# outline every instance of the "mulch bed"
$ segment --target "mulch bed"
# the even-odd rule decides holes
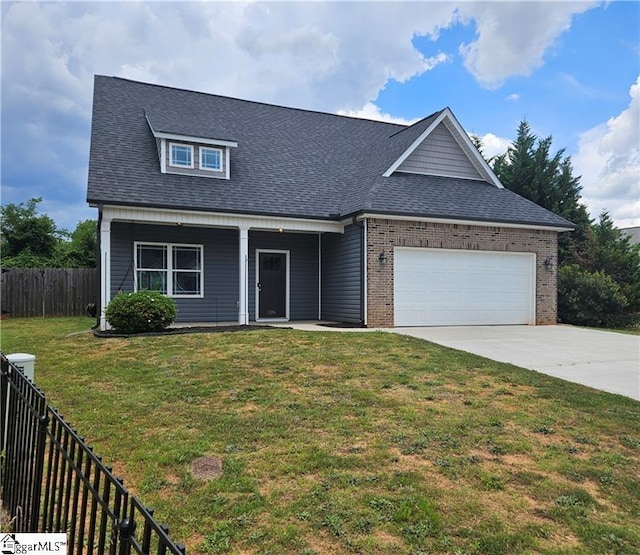
[[[364,328],[367,327],[360,323],[356,323],[340,322],[335,323],[331,322],[333,323],[320,323],[319,326],[322,326],[332,328]]]

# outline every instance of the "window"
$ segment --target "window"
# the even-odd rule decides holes
[[[145,289],[157,291],[173,297],[202,297],[203,269],[202,270],[203,247],[199,245],[136,243],[136,270],[135,274],[136,278],[135,289],[140,290]]]
[[[193,146],[184,144],[170,143],[170,165],[176,167],[193,168]]]
[[[200,169],[206,170],[217,171],[222,171],[222,151],[219,149],[200,147]]]

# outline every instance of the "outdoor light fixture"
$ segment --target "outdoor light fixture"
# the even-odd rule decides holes
[[[385,251],[382,251],[379,255],[378,259],[381,264],[386,264],[387,262],[387,257]]]
[[[553,268],[553,263],[551,258],[549,256],[544,262],[545,269],[550,272]]]

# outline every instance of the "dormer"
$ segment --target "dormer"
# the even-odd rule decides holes
[[[161,173],[185,175],[211,178],[230,179],[230,149],[239,146],[236,141],[206,137],[199,137],[164,131],[155,129],[148,115],[145,115],[148,125],[156,141]]]

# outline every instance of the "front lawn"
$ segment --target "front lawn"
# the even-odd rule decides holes
[[[170,526],[172,538],[187,543],[188,553],[281,554],[520,554],[638,554],[640,546],[640,403],[404,336],[387,333],[317,333],[279,329],[124,339],[97,339],[88,333],[69,335],[90,327],[90,319],[12,319],[2,321],[2,352],[29,352],[36,355],[36,381],[50,400],[112,466],[130,488]],[[209,482],[195,478],[191,472],[191,463],[202,455],[222,459],[222,476]]]

